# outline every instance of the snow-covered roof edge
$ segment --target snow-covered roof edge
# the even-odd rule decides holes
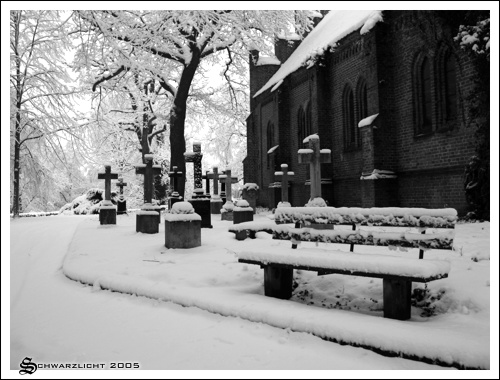
[[[378,22],[382,21],[382,11],[368,10],[358,10],[356,11],[330,11],[302,42],[286,61],[282,64],[280,68],[261,89],[256,92],[253,97],[256,97],[297,70],[308,60],[315,56],[323,54],[328,48],[335,45],[340,39],[357,30],[360,29],[360,34],[365,34]]]

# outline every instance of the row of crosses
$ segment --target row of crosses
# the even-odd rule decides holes
[[[186,162],[192,162],[194,165],[194,185],[195,189],[203,189],[202,180],[206,179],[206,187],[205,191],[207,196],[209,195],[209,179],[213,180],[214,195],[218,197],[218,183],[221,182],[221,197],[225,196],[229,202],[232,198],[231,185],[238,182],[238,178],[231,175],[231,170],[226,170],[223,175],[219,175],[217,167],[214,167],[212,172],[207,171],[202,177],[201,161],[203,156],[201,152],[201,143],[193,143],[193,153],[185,155]],[[312,135],[305,139],[308,143],[309,148],[299,150],[298,155],[298,162],[302,164],[310,164],[311,199],[321,197],[321,178],[320,163],[331,163],[331,154],[329,150],[325,149],[321,149],[318,135]],[[145,155],[146,165],[136,166],[136,174],[140,174],[144,175],[144,203],[152,203],[153,193],[154,189],[153,184],[153,177],[161,173],[161,167],[158,165],[153,165],[153,159],[152,155]],[[281,182],[281,193],[283,202],[288,202],[288,183],[289,179],[294,173],[288,171],[288,165],[281,164],[282,171],[274,173]],[[105,165],[105,173],[98,173],[98,179],[105,179],[105,200],[111,200],[111,179],[118,179],[118,174],[112,173],[110,165]],[[182,177],[182,174],[175,165],[172,171],[168,173],[173,183],[173,196],[179,196],[178,191],[178,179]],[[120,194],[123,195],[123,187],[127,185],[121,177],[117,185],[120,189]],[[226,194],[226,186],[228,190]]]

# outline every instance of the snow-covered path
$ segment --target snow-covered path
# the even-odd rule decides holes
[[[95,289],[67,279],[62,273],[61,266],[75,231],[80,223],[98,223],[96,217],[60,216],[11,220],[11,350],[10,368],[17,371],[23,358],[32,357],[35,363],[104,363],[107,367],[112,362],[138,362],[142,369],[242,369],[310,369],[444,369],[440,367],[398,358],[388,358],[363,349],[337,345],[304,333],[297,333],[235,318],[217,315],[192,307],[184,308],[175,304]]]

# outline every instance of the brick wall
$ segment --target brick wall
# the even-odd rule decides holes
[[[399,196],[402,207],[441,207],[445,204],[463,211],[465,207],[465,197],[460,178],[464,166],[468,161],[474,150],[474,131],[467,127],[466,112],[466,99],[473,83],[474,71],[467,56],[452,42],[453,33],[434,12],[426,11],[400,12],[394,11],[387,14],[385,18],[388,25],[380,29],[379,48],[382,56],[390,58],[391,64],[382,66],[387,69],[381,74],[386,86],[393,92],[390,109],[386,109],[386,122],[394,126],[396,149],[396,165],[395,169],[402,178],[399,182]],[[457,73],[458,100],[460,113],[456,124],[450,132],[436,132],[439,127],[437,113],[437,84],[436,55],[443,44],[448,46],[456,56],[458,68]],[[433,126],[434,132],[429,135],[419,137],[415,136],[414,105],[412,86],[412,70],[415,57],[419,53],[425,53],[430,60],[432,78],[431,93],[433,100]]]

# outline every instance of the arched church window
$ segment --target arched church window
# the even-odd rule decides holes
[[[344,138],[344,147],[347,149],[354,147],[356,144],[356,134],[354,112],[354,97],[353,92],[350,86],[346,85],[343,92],[342,111],[343,122]]]

